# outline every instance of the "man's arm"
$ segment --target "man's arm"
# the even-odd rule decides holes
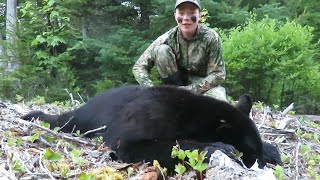
[[[149,77],[149,73],[152,66],[148,57],[148,52],[145,51],[136,62],[133,67],[132,71],[135,78],[138,83],[142,85],[153,86],[153,84],[150,78]]]
[[[221,84],[225,81],[226,73],[225,69],[225,65],[223,61],[222,54],[221,43],[219,39],[217,34],[215,35],[217,36],[210,40],[208,50],[208,55],[207,76],[203,78],[201,78],[195,79],[192,83],[185,88],[188,89],[198,93],[203,93],[214,87],[215,87]]]
[[[151,69],[154,65],[154,52],[153,52],[155,47],[158,43],[158,41],[156,40],[149,46],[139,58],[136,62],[133,67],[133,74],[137,82],[142,85],[152,86],[154,85],[149,76],[149,73]]]

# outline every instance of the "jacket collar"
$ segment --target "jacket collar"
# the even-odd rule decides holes
[[[191,41],[195,40],[199,38],[201,26],[199,25],[198,24],[196,31],[196,32],[193,38],[189,40],[183,38],[182,32],[181,31],[177,25],[177,38],[185,41]]]

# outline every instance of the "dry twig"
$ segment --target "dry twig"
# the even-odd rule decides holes
[[[76,137],[72,137],[65,134],[58,133],[49,129],[32,122],[27,122],[29,121],[21,120],[16,118],[14,119],[13,120],[13,121],[20,124],[24,124],[30,127],[33,126],[34,126],[50,133],[54,135],[55,136],[60,137],[64,139],[66,139],[79,143],[86,145],[89,145],[96,146],[96,144],[91,142],[80,139]]]

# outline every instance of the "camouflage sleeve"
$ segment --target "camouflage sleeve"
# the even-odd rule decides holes
[[[139,58],[134,65],[132,70],[133,72],[133,74],[136,80],[139,84],[148,86],[152,86],[154,85],[149,76],[149,73],[151,69],[154,65],[154,49],[158,44],[159,46],[159,40],[155,40],[144,52]]]
[[[215,87],[221,84],[225,81],[226,73],[225,69],[225,65],[223,61],[222,54],[221,43],[217,34],[215,33],[216,34],[215,38],[212,39],[209,44],[208,52],[208,56],[207,75],[205,78],[199,78],[194,80],[189,86],[185,87],[185,88],[193,91],[199,93],[203,93],[214,87]]]

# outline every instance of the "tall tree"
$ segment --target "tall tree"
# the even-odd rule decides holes
[[[6,63],[4,62],[2,57],[3,57],[5,53],[4,46],[3,47],[2,43],[0,45],[0,58],[1,56],[0,63],[0,68],[6,68]],[[3,39],[1,29],[0,31],[0,42],[1,42],[3,42]]]
[[[6,24],[6,41],[7,41],[9,46],[8,47],[6,50],[9,58],[6,69],[9,71],[11,71],[19,67],[19,63],[18,62],[15,58],[14,46],[16,38],[17,17],[17,0],[7,0],[7,5]]]
[[[0,68],[4,68],[6,67],[6,63],[4,63],[3,58],[3,57],[5,54],[4,46],[3,31],[2,31],[4,27],[4,21],[3,17],[5,17],[5,10],[6,12],[5,8],[6,6],[4,1],[2,1],[4,0],[0,1]]]

